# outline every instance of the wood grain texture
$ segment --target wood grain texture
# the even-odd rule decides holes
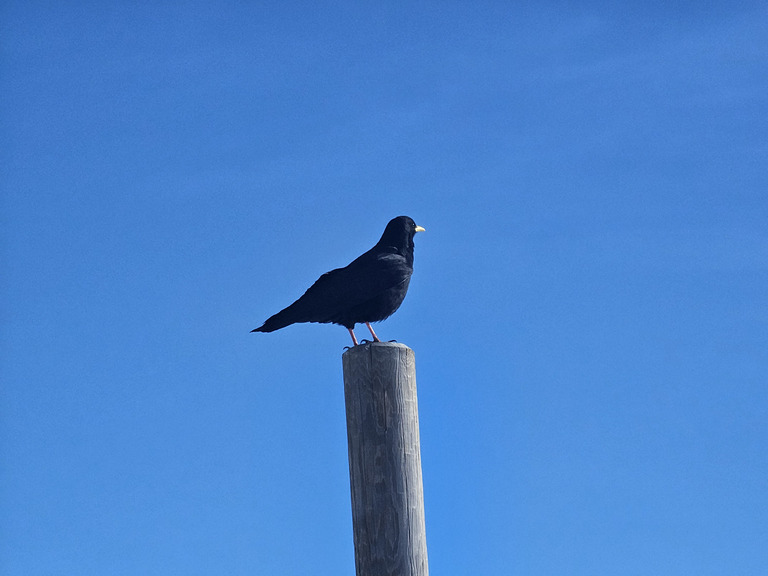
[[[352,347],[342,355],[343,363],[356,571],[357,576],[428,576],[428,569],[424,516],[414,352],[405,345],[396,343],[371,343]]]

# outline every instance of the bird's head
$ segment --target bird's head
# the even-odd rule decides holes
[[[413,219],[407,216],[400,216],[391,220],[387,225],[378,245],[382,246],[394,247],[400,253],[404,255],[412,254],[414,245],[413,240],[415,233],[425,231],[423,227],[417,225]]]

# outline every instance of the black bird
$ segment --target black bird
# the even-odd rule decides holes
[[[251,332],[271,332],[295,323],[332,323],[347,327],[355,346],[358,342],[353,330],[356,323],[365,323],[375,341],[380,342],[370,323],[386,319],[396,311],[404,300],[413,270],[414,248],[414,234],[425,230],[407,216],[399,216],[389,222],[379,242],[371,249],[343,268],[335,269],[324,274],[295,302],[265,321],[263,325]]]

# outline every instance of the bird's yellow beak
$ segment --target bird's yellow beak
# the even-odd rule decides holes
[[[415,232],[422,232],[426,231],[425,228],[422,227],[417,225],[415,229]]]

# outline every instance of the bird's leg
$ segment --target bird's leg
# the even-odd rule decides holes
[[[375,333],[370,323],[368,322],[365,323],[371,334],[374,342],[381,342],[380,340]]]
[[[353,341],[355,347],[356,346],[358,345],[358,341],[354,333],[352,328],[348,328],[349,333]]]

